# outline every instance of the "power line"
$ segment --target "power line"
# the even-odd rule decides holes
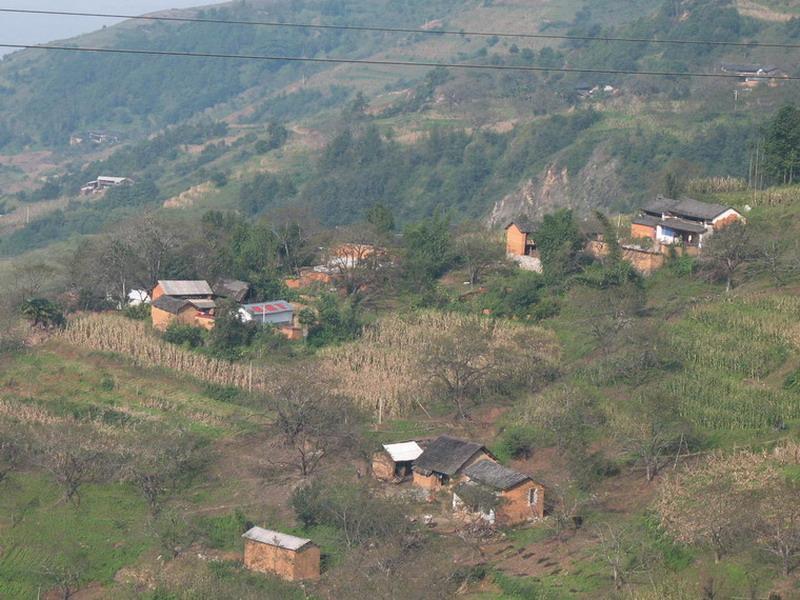
[[[722,46],[752,48],[756,47],[794,49],[800,49],[800,44],[795,44],[764,42],[743,42],[712,40],[634,38],[624,37],[590,36],[559,34],[545,34],[479,31],[424,29],[376,26],[338,25],[275,21],[252,21],[216,18],[166,16],[162,15],[139,15],[87,12],[1,8],[0,13],[85,17],[112,18],[138,20],[259,26],[312,29],[434,35],[442,36],[447,35],[533,39],[612,42],[633,43]]]
[[[444,63],[440,62],[367,59],[360,59],[266,55],[248,55],[136,49],[66,46],[47,44],[39,45],[0,43],[0,48],[115,54],[224,59],[269,61],[280,62],[302,62],[315,63],[436,68],[454,68],[476,70],[577,73],[583,74],[624,75],[734,79],[741,79],[740,75],[721,73],[682,72],[660,71],[642,71],[615,69],[498,65],[488,65],[473,63]],[[799,76],[781,76],[781,80],[800,80]]]

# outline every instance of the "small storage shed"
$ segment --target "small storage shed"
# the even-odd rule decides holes
[[[506,228],[506,254],[513,256],[538,256],[536,243],[534,238],[536,231],[536,226],[526,219],[518,219],[507,224]]]
[[[310,580],[317,580],[320,576],[320,549],[311,540],[257,527],[253,527],[241,536],[244,538],[244,565],[247,569],[258,572],[273,574],[289,581]]]
[[[463,470],[468,466],[478,461],[485,460],[495,461],[494,456],[481,444],[452,437],[443,434],[429,444],[415,462],[413,468],[414,474],[413,479],[414,485],[433,491],[456,482],[462,478]]]
[[[412,469],[414,462],[424,451],[416,441],[409,441],[405,442],[388,444],[383,444],[383,450],[373,455],[372,468],[373,475],[378,479],[388,481],[398,478],[404,478],[412,474]]]
[[[244,321],[250,321],[261,324],[268,324],[278,326],[282,326],[293,325],[294,310],[291,304],[282,300],[276,301],[243,305],[244,313],[241,313]]]
[[[490,461],[480,461],[464,468],[465,481],[455,487],[453,497],[453,509],[458,513],[475,515],[493,524],[506,525],[513,525],[544,516],[544,486],[536,482],[529,476]]]
[[[172,323],[176,321],[183,324],[211,329],[214,324],[214,310],[216,305],[214,300],[177,298],[173,296],[162,295],[151,301],[151,316],[153,328],[163,331]]]

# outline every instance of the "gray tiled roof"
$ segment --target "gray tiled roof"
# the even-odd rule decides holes
[[[647,226],[654,227],[660,223],[661,219],[657,217],[648,215],[636,216],[632,221],[633,224],[643,225]]]
[[[503,466],[492,461],[485,460],[481,460],[469,466],[464,470],[464,474],[470,479],[474,481],[494,488],[498,490],[506,490],[532,478],[528,476]]]
[[[522,232],[528,234],[537,232],[538,227],[535,223],[526,218],[520,218],[509,222],[506,226],[506,229],[512,225],[516,225]]]
[[[221,280],[213,285],[213,291],[215,295],[231,299],[240,303],[244,301],[250,289],[250,284],[246,282],[237,280]]]
[[[712,220],[730,208],[724,205],[703,202],[689,198],[686,198],[676,203],[671,210],[676,216],[708,220]]]
[[[463,440],[445,435],[441,435],[429,444],[415,462],[414,470],[426,474],[436,472],[452,476],[460,470],[477,452],[486,450],[482,444]]]
[[[213,292],[209,284],[203,280],[159,280],[158,283],[166,295],[175,296],[212,296]]]
[[[659,223],[663,228],[668,228],[677,231],[700,234],[706,232],[706,227],[703,225],[695,221],[690,221],[678,218],[670,218],[668,219],[660,220]]]
[[[188,300],[167,295],[163,295],[152,301],[152,307],[174,314],[176,314],[190,302]]]

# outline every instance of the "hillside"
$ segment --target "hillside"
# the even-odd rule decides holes
[[[5,93],[0,99],[0,109],[8,116],[0,189],[33,191],[49,175],[48,184],[26,198],[5,197],[8,216],[0,224],[7,233],[43,216],[5,246],[15,254],[76,232],[91,233],[125,216],[103,208],[89,209],[77,195],[78,186],[108,170],[156,183],[157,193],[148,193],[151,208],[222,173],[234,186],[193,196],[195,205],[235,207],[238,188],[260,170],[285,172],[298,193],[268,198],[260,210],[297,202],[340,206],[343,201],[356,203],[322,216],[330,224],[356,219],[372,204],[398,194],[398,215],[403,221],[431,213],[437,206],[453,208],[456,215],[487,218],[495,224],[522,212],[535,216],[562,204],[584,211],[596,206],[625,211],[635,204],[643,187],[653,193],[669,171],[684,171],[682,160],[692,164],[692,176],[747,176],[750,147],[759,136],[764,115],[791,98],[792,84],[738,91],[735,82],[548,74],[442,71],[345,65],[328,68],[310,65],[196,59],[197,68],[186,69],[180,59],[54,54],[23,51],[5,59],[0,68]],[[241,52],[480,62],[487,64],[716,71],[727,60],[783,64],[779,49],[691,48],[652,44],[560,43],[553,41],[340,32],[236,26],[222,44],[210,24],[128,23],[79,39],[75,43],[207,51]],[[254,3],[206,10],[202,15],[232,18],[308,21],[319,13],[331,22],[416,27],[438,18],[447,29],[532,29],[540,32],[662,38],[701,37],[733,41],[793,41],[794,22],[773,22],[742,16],[731,3],[686,3],[680,16],[654,2],[627,3],[625,12],[609,0],[578,3],[520,2],[407,4],[387,10],[350,3],[292,8],[282,3]],[[388,148],[377,160],[408,162],[411,172],[373,184],[347,180],[348,164],[322,166],[321,145],[335,142],[345,110],[353,134],[374,125]],[[477,161],[487,165],[465,176],[442,163],[416,171],[426,159],[425,139],[432,130],[464,131],[458,163]],[[188,144],[167,132],[159,149],[139,139],[172,124],[227,122],[225,137],[197,135]],[[70,137],[93,129],[115,132],[139,157],[108,147],[67,146]],[[256,143],[275,120],[292,132],[286,151],[259,152]],[[574,110],[596,113],[588,127],[561,135]],[[612,86],[614,91],[582,99],[575,89],[596,84]],[[323,176],[336,182],[326,193],[335,197],[321,201],[316,187]],[[108,77],[115,79],[115,94],[102,93]],[[304,166],[320,162],[313,175]]]
[[[471,63],[488,67],[535,67],[538,71],[313,64],[22,51],[0,63],[0,597],[173,600],[204,598],[278,599],[675,600],[749,597],[776,600],[800,597],[800,117],[794,80],[740,74],[728,79],[574,73],[574,68],[712,73],[749,71],[729,64],[773,65],[798,77],[791,48],[659,43],[658,39],[800,44],[800,2],[784,0],[405,0],[241,0],[165,15],[231,19],[643,39],[651,42],[378,32],[167,22],[127,22],[67,42],[106,47]],[[256,526],[301,538],[261,538],[260,544],[307,555],[313,577],[294,582],[284,561],[257,564],[241,535]],[[692,204],[714,214],[699,221],[643,207],[661,193],[660,205]],[[520,257],[509,256],[504,227],[513,219],[521,228]],[[636,252],[661,266],[645,275],[625,260]],[[422,455],[396,457],[386,446],[396,443]]]

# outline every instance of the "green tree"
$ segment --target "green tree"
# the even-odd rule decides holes
[[[387,234],[395,229],[395,224],[394,217],[391,210],[382,203],[376,203],[370,207],[367,213],[366,219],[376,230],[380,234]]]
[[[800,109],[793,105],[787,105],[780,109],[767,125],[765,133],[764,148],[767,171],[776,179],[786,184],[792,183],[800,165]]]
[[[65,324],[65,319],[62,311],[57,305],[48,299],[40,298],[35,298],[24,301],[20,309],[23,316],[31,322],[35,326],[46,328],[61,327]]]
[[[223,301],[218,304],[216,311],[214,326],[209,335],[210,347],[217,352],[228,357],[234,357],[242,347],[249,345],[255,333],[255,329],[242,322],[239,313],[239,306],[233,301]]]
[[[404,271],[404,279],[417,291],[422,291],[431,287],[437,278],[444,274],[453,264],[454,258],[448,220],[439,215],[406,227],[404,241],[405,250]]]
[[[568,209],[562,209],[544,216],[542,223],[536,235],[536,241],[541,257],[545,277],[550,284],[561,283],[564,279],[578,270],[580,255],[583,247],[584,241],[572,211]]]

